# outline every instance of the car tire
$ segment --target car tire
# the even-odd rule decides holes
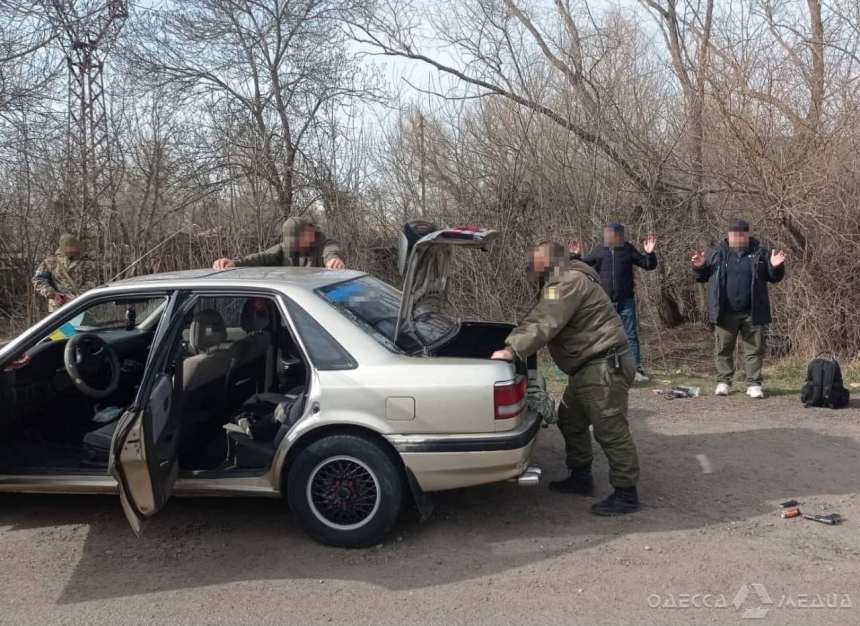
[[[327,436],[311,444],[299,453],[289,472],[287,494],[289,506],[305,531],[318,542],[331,546],[352,548],[365,547],[378,544],[391,529],[399,517],[403,498],[403,486],[402,473],[397,463],[379,441],[372,438],[349,434]]]

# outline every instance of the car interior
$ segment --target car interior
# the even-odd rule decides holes
[[[180,411],[179,448],[180,469],[187,473],[268,471],[278,445],[303,412],[308,366],[273,300],[263,297],[197,297],[189,302],[182,314],[181,329],[170,347],[166,372],[174,381],[172,411]],[[13,399],[11,410],[4,410],[0,419],[0,473],[103,473],[107,471],[112,440],[120,419],[136,398],[165,299],[110,304],[122,313],[123,325],[91,326],[74,319],[70,333],[68,323],[32,347],[2,374],[6,388],[4,395]],[[67,366],[71,350],[77,376],[74,381]],[[135,326],[132,320],[145,318],[145,322]],[[120,318],[118,312],[106,317]]]

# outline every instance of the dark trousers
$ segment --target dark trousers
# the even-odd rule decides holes
[[[641,367],[641,358],[640,345],[638,335],[638,323],[636,303],[635,299],[630,298],[613,303],[617,312],[621,318],[631,351],[634,357],[637,370]]]

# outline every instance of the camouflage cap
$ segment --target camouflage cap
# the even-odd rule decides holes
[[[61,235],[59,241],[59,245],[61,248],[72,247],[80,247],[80,242],[78,238],[74,235],[70,233],[65,233]]]

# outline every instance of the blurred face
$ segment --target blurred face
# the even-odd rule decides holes
[[[730,247],[736,249],[743,249],[747,248],[749,244],[750,234],[748,231],[728,231],[728,239]]]
[[[550,264],[549,261],[549,257],[543,248],[537,247],[532,254],[532,270],[535,275],[541,275],[546,271]]]
[[[542,276],[552,267],[560,264],[566,261],[564,254],[556,254],[552,245],[537,246],[532,252],[531,261],[531,270],[535,276]],[[563,252],[563,248],[559,249]]]
[[[68,246],[64,246],[61,248],[63,253],[70,259],[74,259],[81,253],[80,246],[76,245],[70,245]]]
[[[315,228],[309,228],[298,234],[296,245],[296,249],[302,252],[309,252],[314,248],[317,236],[317,232]]]
[[[606,246],[613,247],[620,247],[623,242],[623,234],[620,232],[608,228],[604,230],[604,242]]]

